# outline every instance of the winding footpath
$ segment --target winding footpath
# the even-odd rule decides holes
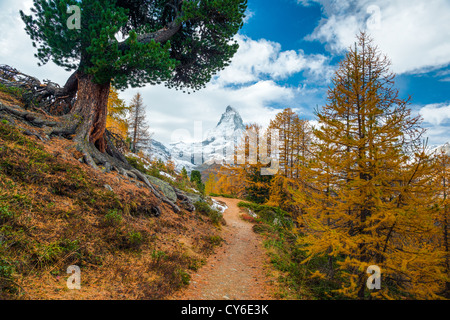
[[[222,229],[223,244],[207,261],[206,265],[199,269],[197,273],[192,275],[190,285],[185,289],[177,293],[172,299],[178,300],[273,300],[273,290],[272,279],[268,278],[265,266],[269,262],[262,244],[262,238],[253,232],[252,224],[240,218],[240,210],[237,204],[240,200],[223,198],[214,198],[219,201],[225,202],[228,208],[223,214],[227,224]]]

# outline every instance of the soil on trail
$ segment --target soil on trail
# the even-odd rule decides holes
[[[240,218],[241,212],[237,204],[240,200],[221,198],[214,198],[225,203],[228,207],[224,214],[226,225],[222,229],[223,245],[217,249],[216,253],[208,258],[206,265],[192,275],[189,287],[177,293],[172,299],[178,300],[273,300],[273,279],[269,278],[266,267],[268,258],[262,245],[261,237],[253,232],[252,228],[253,224]]]

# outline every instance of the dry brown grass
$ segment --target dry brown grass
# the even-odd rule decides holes
[[[20,100],[9,93],[3,92],[1,89],[0,91],[0,102],[7,105],[14,105],[23,106],[23,104]]]
[[[134,181],[114,173],[103,174],[80,163],[73,155],[70,141],[63,139],[54,139],[49,143],[44,144],[35,138],[27,138],[10,124],[0,122],[0,298],[7,299],[164,299],[189,282],[189,270],[195,270],[212,251],[210,239],[218,234],[218,230],[207,217],[185,211],[174,213],[171,208],[159,202],[148,189],[138,187]],[[66,272],[68,265],[78,265],[81,269],[81,290],[69,290],[65,283],[69,276]],[[150,215],[151,207],[159,204],[163,214],[157,218]],[[114,192],[106,191],[105,184],[112,186]]]

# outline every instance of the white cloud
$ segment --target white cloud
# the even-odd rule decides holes
[[[442,104],[429,104],[431,105],[427,105],[420,109],[419,114],[423,117],[424,121],[434,125],[440,125],[450,119],[450,105]]]
[[[214,83],[208,84],[205,89],[188,95],[181,92],[168,89],[163,86],[153,86],[137,89],[129,89],[120,95],[128,102],[138,90],[142,95],[145,103],[148,107],[147,113],[151,131],[155,132],[155,139],[160,140],[165,143],[169,143],[173,132],[181,130],[188,130],[192,136],[186,139],[194,137],[194,124],[197,120],[203,123],[203,134],[216,125],[228,105],[232,105],[241,115],[245,123],[256,122],[266,126],[279,110],[272,107],[270,104],[284,102],[289,105],[296,94],[295,90],[278,85],[272,81],[259,81],[254,84],[237,88],[227,88]]]
[[[22,10],[29,15],[33,2],[32,0],[19,1],[13,0],[1,0],[0,5],[0,40],[0,64],[6,64],[11,66],[26,74],[34,76],[41,80],[47,79],[63,85],[70,74],[50,61],[46,66],[38,67],[38,59],[34,57],[36,50],[32,45],[31,41],[24,29],[25,25],[19,16],[19,11]]]
[[[397,73],[420,72],[433,68],[445,66],[450,63],[450,0],[432,0],[428,1],[418,0],[380,0],[376,1],[370,0],[333,1],[321,0],[298,0],[302,4],[306,3],[317,2],[321,4],[326,16],[308,39],[316,39],[326,43],[331,50],[341,52],[354,43],[356,33],[366,28],[372,36],[382,52],[386,54],[393,61],[392,70]],[[371,28],[367,28],[369,22],[373,21],[374,13],[367,10],[370,6],[379,8],[379,25],[370,24]]]
[[[305,86],[293,87],[285,86],[276,82],[296,73],[306,71],[314,77],[318,77],[330,71],[327,59],[321,55],[306,55],[301,51],[282,51],[281,44],[263,39],[256,40],[237,34],[236,39],[240,46],[230,65],[213,78],[211,82],[203,89],[189,95],[178,91],[170,90],[162,86],[150,86],[138,89],[129,89],[120,95],[128,102],[137,91],[141,92],[145,102],[149,108],[147,112],[150,126],[155,133],[155,139],[160,140],[165,143],[169,143],[173,134],[179,139],[179,134],[188,131],[191,135],[183,140],[188,141],[194,140],[194,122],[202,121],[204,135],[216,125],[225,109],[229,104],[239,111],[245,123],[256,122],[266,127],[280,110],[272,106],[277,105],[294,108],[299,105],[299,97],[304,101],[316,100],[317,90]],[[304,110],[298,109],[299,114]]]
[[[253,11],[248,8],[247,9],[245,13],[244,23],[246,23],[256,14]]]
[[[257,40],[238,34],[235,38],[240,47],[238,51],[233,58],[231,65],[221,72],[217,80],[224,85],[229,84],[244,84],[256,81],[264,77],[268,77],[272,79],[279,80],[285,79],[293,74],[305,71],[318,75],[328,71],[327,64],[327,58],[322,55],[305,55],[301,49],[297,52],[293,50],[283,51],[279,43],[274,42],[263,39]]]
[[[420,107],[417,112],[423,119],[423,127],[427,129],[426,136],[429,140],[432,146],[442,145],[445,143],[450,142],[450,104],[446,103],[440,103],[438,104],[431,104]],[[417,107],[412,108],[417,110]]]
[[[263,39],[255,40],[238,34],[236,38],[240,45],[240,49],[233,59],[231,65],[221,72],[202,90],[189,95],[180,91],[170,90],[162,86],[149,86],[137,89],[129,89],[119,95],[128,103],[138,90],[143,96],[144,102],[148,107],[147,113],[151,131],[155,132],[155,139],[168,143],[174,130],[181,129],[188,130],[193,134],[194,121],[203,121],[204,132],[216,125],[227,105],[231,105],[239,111],[245,122],[256,122],[266,126],[278,111],[275,106],[292,107],[298,106],[301,97],[301,102],[316,100],[317,92],[309,88],[283,85],[281,81],[299,72],[307,72],[309,80],[328,78],[324,74],[330,71],[327,58],[322,55],[307,55],[301,50],[283,51],[279,43]],[[35,76],[42,80],[49,79],[63,85],[70,74],[52,62],[42,67],[37,66],[38,61],[34,56],[35,50],[32,46],[19,15],[21,9],[30,14],[32,0],[15,1],[11,0],[0,0],[0,64],[8,64],[27,74]],[[248,11],[248,20],[254,13]]]
[[[437,126],[427,126],[425,127],[427,130],[424,138],[428,138],[428,145],[432,147],[440,146],[446,143],[450,143],[450,137],[448,133],[449,131],[449,127],[444,125],[441,125]]]

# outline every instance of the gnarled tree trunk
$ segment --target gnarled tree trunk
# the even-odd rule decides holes
[[[31,125],[41,128],[45,127],[44,132],[48,137],[55,136],[74,137],[75,149],[82,154],[85,162],[95,169],[99,169],[98,164],[102,165],[106,171],[116,170],[122,175],[142,181],[154,194],[161,202],[170,205],[175,212],[179,212],[180,208],[156,190],[148,180],[145,174],[133,168],[124,156],[117,149],[112,141],[112,136],[106,129],[107,106],[110,87],[110,82],[103,84],[98,84],[93,81],[93,76],[76,71],[69,79],[63,89],[49,84],[41,90],[30,90],[31,87],[41,87],[38,80],[22,74],[15,70],[3,68],[7,71],[11,70],[12,76],[22,75],[25,79],[16,85],[5,74],[0,67],[0,83],[4,82],[13,87],[19,87],[24,86],[29,89],[32,97],[48,95],[52,99],[67,96],[72,100],[76,95],[76,100],[70,113],[59,117],[60,121],[50,120],[41,117],[34,112],[26,111],[0,104],[0,114],[5,113],[22,119]],[[23,134],[34,135],[44,141],[40,135],[27,131]],[[161,211],[158,206],[152,209],[159,215]]]
[[[82,142],[89,142],[94,144],[100,152],[105,153],[107,146],[105,135],[108,99],[110,88],[110,82],[103,84],[98,84],[93,82],[93,76],[79,73],[78,78],[78,82],[77,99],[73,108],[70,113],[73,117],[77,119],[79,124],[76,131],[75,141]]]

